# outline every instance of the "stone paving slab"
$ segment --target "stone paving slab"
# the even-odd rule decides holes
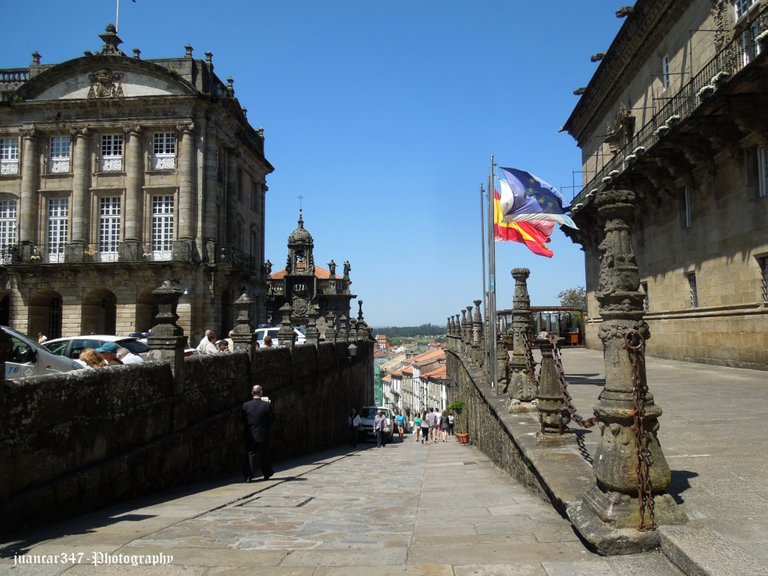
[[[661,556],[644,554],[620,559],[602,558],[586,549],[564,518],[496,467],[476,448],[454,442],[422,445],[410,438],[380,449],[369,445],[327,453],[311,461],[282,463],[271,481],[245,484],[233,479],[185,488],[183,493],[171,493],[110,508],[66,522],[15,536],[15,541],[0,545],[0,574],[24,576],[122,574],[194,575],[263,574],[273,576],[379,576],[396,575],[445,576],[522,575],[543,576],[584,574],[617,576],[635,574],[679,576],[680,572]],[[165,566],[92,565],[87,558],[97,550],[130,558],[172,554],[173,560]],[[82,552],[86,557],[79,565],[13,565],[13,552],[26,555]]]

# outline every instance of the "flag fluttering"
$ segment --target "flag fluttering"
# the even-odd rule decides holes
[[[554,253],[546,246],[556,222],[550,220],[524,221],[505,221],[502,206],[502,198],[499,192],[494,189],[494,236],[497,241],[511,241],[523,243],[535,254],[551,258]]]
[[[574,228],[578,228],[567,213],[568,207],[564,205],[564,199],[557,189],[535,176],[523,170],[501,167],[499,171],[498,183],[500,195],[500,206],[505,222],[538,222],[545,221],[554,222]]]

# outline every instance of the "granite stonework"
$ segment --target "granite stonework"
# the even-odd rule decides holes
[[[276,461],[324,449],[347,441],[345,420],[349,407],[364,404],[372,372],[372,345],[366,341],[355,341],[359,353],[353,358],[348,357],[346,342],[269,349],[185,358],[182,383],[175,382],[169,362],[152,362],[2,382],[0,392],[0,529],[6,531],[90,510],[106,504],[217,474],[225,470],[240,471],[243,459],[239,407],[249,398],[252,384],[261,384],[273,403],[280,426],[273,429],[272,454]]]

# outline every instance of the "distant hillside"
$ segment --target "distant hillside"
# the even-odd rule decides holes
[[[380,327],[372,329],[374,338],[378,334],[383,334],[390,338],[428,336],[440,336],[446,334],[446,327],[432,324],[426,324],[414,327]]]

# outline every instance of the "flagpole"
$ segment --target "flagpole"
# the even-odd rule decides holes
[[[481,244],[482,266],[482,291],[485,316],[487,320],[488,312],[488,303],[486,283],[486,262],[485,245],[487,240],[486,238],[484,217],[485,219],[484,192],[483,185],[481,182],[480,187],[480,211],[481,233]]]
[[[497,336],[496,303],[496,272],[494,230],[494,206],[495,202],[494,183],[494,158],[491,154],[490,161],[490,167],[488,187],[489,205],[488,212],[489,272],[489,291],[488,302],[489,312],[487,320],[489,327],[488,333],[490,342],[488,348],[489,352],[488,373],[490,386],[496,389],[496,393],[498,394],[496,379]]]
[[[119,18],[120,0],[116,0],[116,11],[115,28],[115,32],[118,33],[119,29]]]

